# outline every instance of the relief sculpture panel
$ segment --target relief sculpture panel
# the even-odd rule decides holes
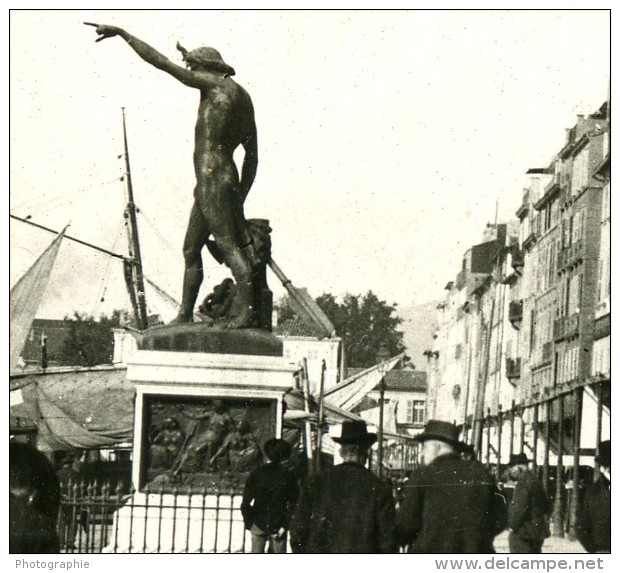
[[[148,486],[148,490],[160,492],[219,491],[240,492],[250,471],[263,463],[264,455],[262,444],[276,434],[277,400],[219,397],[169,397],[151,396],[144,399],[144,424],[141,471],[141,487]]]

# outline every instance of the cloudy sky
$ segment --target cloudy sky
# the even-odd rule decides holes
[[[194,180],[192,163],[193,133],[199,93],[145,63],[119,37],[95,43],[95,30],[81,23],[88,21],[120,25],[180,64],[177,40],[190,49],[204,44],[216,47],[237,72],[235,79],[251,93],[256,111],[260,154],[257,178],[246,203],[246,216],[270,219],[273,230],[273,257],[297,286],[306,286],[312,295],[373,292],[404,307],[435,300],[459,269],[462,252],[479,241],[486,222],[512,218],[520,203],[527,168],[546,166],[565,141],[565,128],[573,126],[577,114],[593,113],[607,97],[610,65],[610,19],[607,11],[12,11],[10,21],[10,213],[58,230],[70,222],[69,234],[119,253],[127,250],[122,218],[125,201],[121,108],[126,110],[130,157],[146,276],[179,299],[182,274],[181,247],[192,199]],[[120,262],[66,240],[38,316],[59,318],[75,310],[96,314],[128,305]],[[10,220],[10,282],[14,283],[49,243],[52,235]],[[206,292],[227,273],[205,254]],[[147,293],[150,310],[170,319],[174,311],[149,289]],[[269,282],[277,296],[283,292],[273,275]]]

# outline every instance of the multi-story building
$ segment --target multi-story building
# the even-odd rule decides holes
[[[448,283],[444,300],[438,307],[439,320],[432,347],[425,353],[429,358],[428,396],[430,416],[463,423],[465,440],[474,444],[481,459],[497,466],[498,473],[511,452],[526,450],[543,469],[544,482],[549,489],[551,465],[556,465],[554,491],[547,492],[556,498],[555,531],[561,530],[567,522],[573,527],[579,501],[577,491],[569,493],[570,520],[564,522],[564,496],[560,494],[565,484],[572,484],[583,463],[593,464],[595,450],[602,439],[609,438],[610,394],[610,196],[609,107],[607,103],[590,116],[578,116],[576,124],[567,131],[566,143],[547,167],[528,170],[522,201],[516,212],[518,229],[497,229],[495,249],[490,241],[485,248],[488,257],[477,276],[471,262],[480,245],[473,246],[467,253],[455,281]]]

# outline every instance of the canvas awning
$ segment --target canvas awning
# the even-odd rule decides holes
[[[23,396],[23,403],[11,406],[11,415],[37,422],[37,448],[45,451],[109,447],[132,440],[133,431],[135,386],[126,379],[126,367],[101,366],[92,368],[66,369],[60,371],[18,375],[11,378],[11,392],[20,391]]]
[[[404,352],[400,354],[360,372],[348,378],[339,384],[325,392],[325,400],[333,406],[349,411],[361,402],[364,397],[378,385],[382,377],[398,363],[405,356]]]

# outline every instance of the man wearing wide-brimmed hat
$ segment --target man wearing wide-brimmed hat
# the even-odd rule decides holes
[[[408,546],[411,553],[493,553],[493,538],[504,529],[506,521],[505,502],[494,479],[479,461],[472,459],[463,459],[461,455],[462,444],[459,440],[459,428],[450,422],[429,419],[423,432],[416,437],[421,446],[424,465],[414,472],[403,492],[403,499],[396,518],[397,532],[400,544]]]
[[[550,534],[548,523],[549,504],[545,494],[543,486],[535,471],[529,469],[530,461],[525,453],[510,454],[508,474],[509,479],[515,483],[514,490],[508,513],[509,545],[511,553],[529,553],[536,554],[541,552],[544,541]]]
[[[268,542],[270,553],[286,553],[287,535],[290,520],[298,495],[298,488],[294,474],[285,465],[291,454],[291,446],[283,439],[271,438],[265,442],[263,449],[269,462],[251,472],[246,482],[243,494],[241,509],[245,526],[251,532],[251,553],[264,553]]]
[[[611,553],[611,443],[609,439],[600,443],[598,454],[595,459],[601,470],[594,483],[587,487],[583,499],[582,508],[578,516],[577,529],[577,537],[587,551],[591,553]]]
[[[365,467],[369,447],[377,440],[376,434],[368,432],[365,422],[360,420],[342,422],[339,435],[333,435],[332,439],[340,445],[340,453],[343,463],[325,470],[319,474],[310,477],[304,486],[291,523],[291,547],[295,553],[391,553],[396,551],[394,532],[394,503],[390,487],[379,479]]]
[[[185,267],[181,308],[175,322],[192,322],[194,308],[203,278],[201,251],[205,244],[217,260],[229,267],[236,281],[236,292],[228,325],[231,329],[249,327],[255,319],[253,311],[252,266],[256,259],[252,238],[244,214],[244,202],[255,179],[258,160],[257,137],[253,105],[249,94],[231,78],[236,71],[225,62],[218,51],[210,47],[202,47],[189,51],[177,44],[187,67],[177,65],[143,41],[116,26],[85,23],[96,27],[98,41],[116,36],[120,37],[146,62],[169,74],[185,85],[200,90],[200,101],[195,131],[194,167],[196,178],[193,207],[190,216],[183,248]],[[240,177],[232,155],[239,146],[243,146],[245,154]]]

